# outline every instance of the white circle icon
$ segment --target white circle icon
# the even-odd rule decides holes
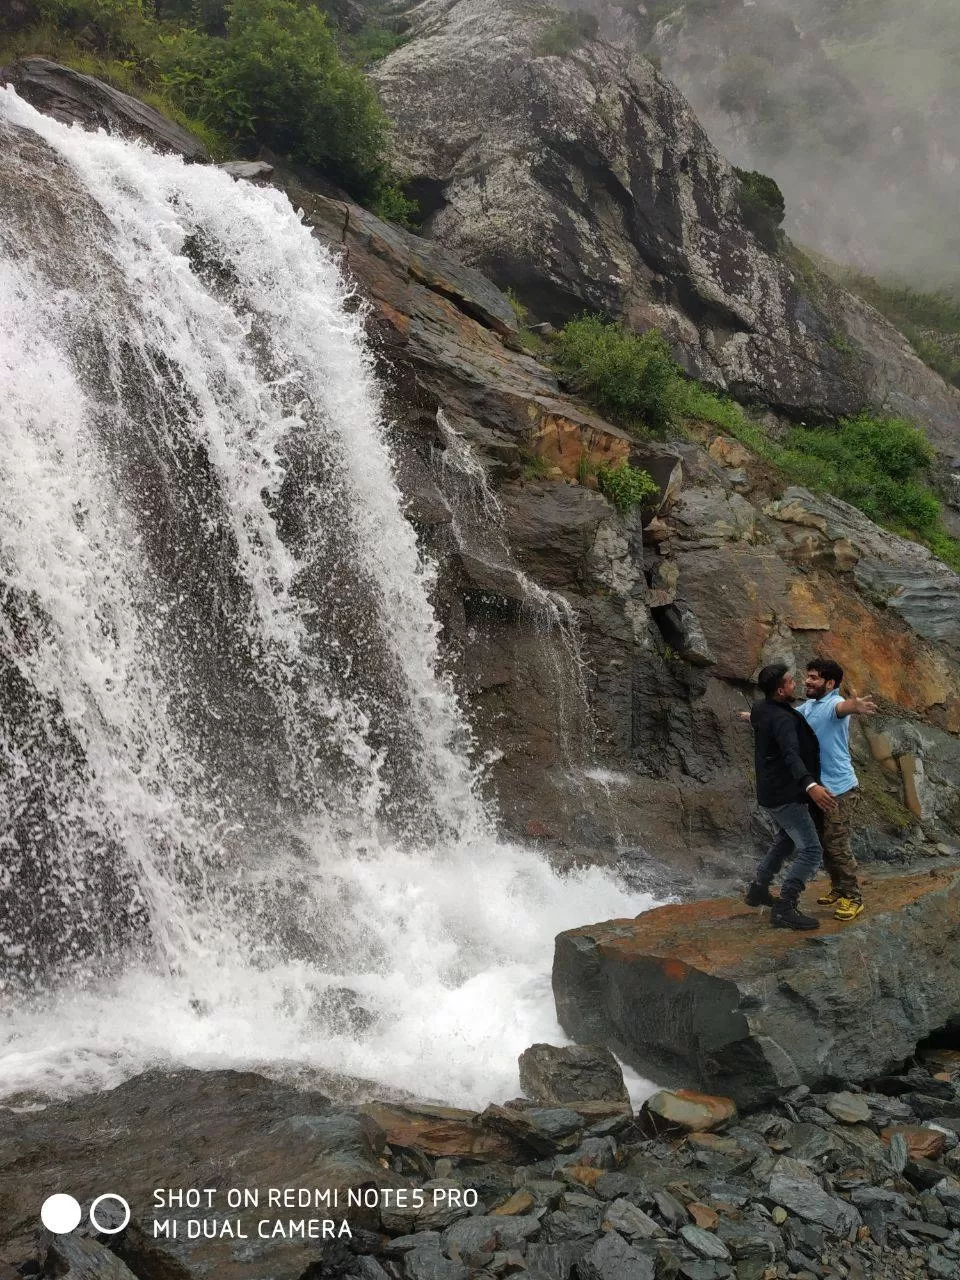
[[[127,1226],[130,1220],[131,1212],[128,1202],[120,1195],[113,1193],[104,1193],[94,1199],[89,1209],[89,1219],[94,1228],[102,1234],[117,1234]],[[122,1220],[117,1223],[117,1214],[116,1210],[109,1211],[110,1223],[101,1223],[95,1215],[96,1208],[105,1202],[115,1202],[122,1210]]]
[[[79,1225],[82,1215],[80,1203],[70,1194],[59,1193],[50,1196],[42,1203],[40,1215],[43,1226],[53,1234],[63,1234],[71,1232]]]

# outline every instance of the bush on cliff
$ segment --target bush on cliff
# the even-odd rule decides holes
[[[375,187],[386,121],[360,71],[342,61],[326,17],[316,8],[299,6],[291,0],[232,0],[225,39],[186,29],[167,41],[160,59],[163,82],[184,106],[209,125],[241,143],[259,142],[338,177],[358,190]]]
[[[686,378],[671,356],[665,340],[655,329],[639,336],[597,316],[581,316],[567,323],[552,340],[554,363],[572,385],[613,420],[634,431],[652,430],[660,434],[687,421],[708,421],[739,440],[779,469],[787,481],[846,500],[879,524],[926,544],[938,557],[960,572],[960,543],[943,529],[941,502],[923,478],[935,455],[923,433],[909,421],[862,412],[831,427],[795,426],[782,444],[771,440],[738,403]]]
[[[599,317],[586,315],[570,321],[555,336],[553,347],[554,362],[574,387],[592,401],[613,420],[629,428],[646,426],[655,431],[663,431],[674,421],[678,369],[661,334],[655,330],[639,335],[628,332],[615,323],[608,323]]]
[[[259,143],[292,160],[311,165],[346,186],[355,196],[375,202],[386,193],[386,210],[400,208],[398,190],[382,163],[387,122],[359,68],[342,58],[335,35],[324,13],[308,0],[32,0],[33,24],[0,49],[3,59],[29,52],[45,54],[112,82],[178,118],[217,150],[250,151]],[[401,206],[409,217],[409,201]]]

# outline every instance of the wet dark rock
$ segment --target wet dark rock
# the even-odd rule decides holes
[[[621,1068],[612,1053],[602,1045],[580,1045],[559,1047],[546,1044],[535,1044],[524,1051],[519,1058],[520,1084],[525,1095],[546,1106],[562,1105],[573,1100],[611,1100],[629,1104],[629,1096],[624,1084]]]

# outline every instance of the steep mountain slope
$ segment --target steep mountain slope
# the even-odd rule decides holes
[[[925,0],[906,6],[890,0],[661,0],[637,6],[619,6],[606,0],[584,0],[611,36],[648,49],[687,96],[715,144],[738,165],[772,173],[788,197],[788,230],[804,243],[875,274],[899,273],[927,287],[960,286],[960,239],[954,214],[960,194],[960,159],[954,126],[960,105],[960,18],[951,0]]]
[[[428,0],[405,11],[409,39],[370,72],[394,125],[393,156],[429,209],[425,232],[515,292],[539,317],[556,321],[588,308],[624,318],[632,327],[662,327],[686,368],[698,376],[794,416],[835,416],[871,404],[916,418],[951,456],[960,420],[960,397],[922,364],[899,334],[863,303],[837,288],[744,220],[749,194],[730,165],[710,142],[682,94],[636,51],[567,31],[555,10],[528,0]]]

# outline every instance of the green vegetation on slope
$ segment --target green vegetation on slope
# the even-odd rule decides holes
[[[843,499],[883,526],[926,545],[940,558],[960,572],[960,543],[943,529],[941,503],[924,478],[935,456],[921,430],[905,420],[880,416],[864,411],[831,427],[795,426],[782,443],[771,440],[738,403],[686,378],[673,360],[663,337],[655,329],[639,336],[597,316],[583,316],[570,321],[551,341],[554,363],[573,387],[622,427],[640,434],[651,432],[662,435],[671,427],[680,428],[685,421],[706,421],[738,439],[780,470],[785,480]]]
[[[948,381],[960,387],[960,299],[946,292],[924,292],[902,283],[880,281],[863,273],[823,261],[824,267],[839,283],[871,304],[905,335],[921,359]]]
[[[0,54],[3,59],[29,52],[46,54],[138,95],[192,129],[218,153],[249,153],[262,144],[295,162],[307,164],[346,186],[356,197],[384,205],[387,215],[403,220],[411,210],[387,172],[382,159],[387,123],[355,60],[345,58],[323,10],[305,0],[33,0],[35,23],[9,39]],[[370,32],[359,34],[351,52],[358,60],[372,55]]]

